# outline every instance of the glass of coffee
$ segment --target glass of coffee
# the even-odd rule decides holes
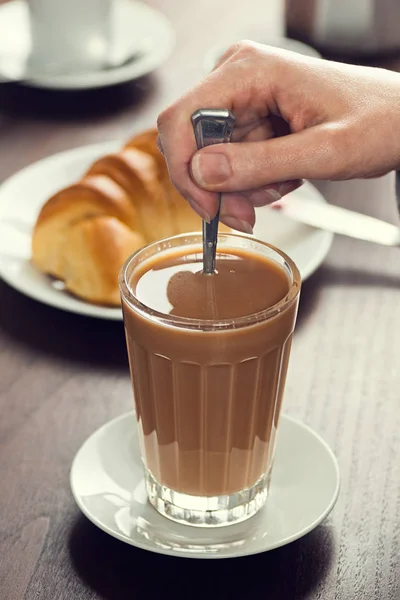
[[[219,235],[215,275],[204,275],[202,271],[202,234],[189,234],[169,238],[141,249],[127,260],[120,273],[120,286],[130,368],[133,385],[139,436],[149,502],[163,515],[181,523],[205,527],[233,524],[254,515],[266,502],[274,455],[275,441],[297,311],[301,283],[299,271],[291,259],[278,249],[250,237],[233,234]]]

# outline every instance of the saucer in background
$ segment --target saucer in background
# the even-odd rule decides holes
[[[0,6],[0,81],[19,81],[32,87],[73,90],[105,87],[133,80],[150,73],[169,57],[175,41],[175,35],[171,24],[163,14],[144,3],[130,0],[114,0],[111,37],[113,42],[112,61],[116,66],[107,65],[104,69],[87,72],[66,73],[56,75],[48,73],[30,73],[27,66],[31,42],[30,38],[28,8],[25,0],[12,0]]]

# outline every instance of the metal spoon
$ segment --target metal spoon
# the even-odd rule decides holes
[[[194,130],[197,147],[199,149],[212,144],[230,142],[233,129],[235,122],[235,118],[229,110],[225,109],[199,109],[192,116],[192,122]],[[208,223],[203,220],[203,274],[215,274],[216,253],[218,229],[221,199],[221,194],[219,194],[218,210],[216,216]]]

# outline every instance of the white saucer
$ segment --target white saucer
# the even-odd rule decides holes
[[[265,38],[257,38],[252,40],[255,42],[287,50],[308,56],[319,58],[321,57],[320,53],[309,45],[299,41],[284,37],[269,37]],[[239,40],[233,38],[230,43],[220,44],[214,45],[206,54],[204,59],[203,66],[205,73],[212,71],[217,62],[226,50],[233,44]]]
[[[120,308],[110,308],[91,305],[67,294],[56,284],[33,267],[30,262],[31,248],[31,231],[41,207],[54,192],[79,179],[92,162],[98,157],[117,150],[122,147],[123,141],[81,147],[52,156],[29,166],[8,179],[0,188],[0,275],[8,284],[26,295],[46,304],[75,313],[107,319],[122,320],[122,314]],[[324,260],[330,248],[333,238],[333,233],[318,230],[291,220],[278,211],[265,208],[257,209],[256,237],[273,244],[285,251],[296,263],[304,280],[312,274]],[[307,181],[304,186],[292,193],[299,197],[310,197],[319,202],[325,202],[324,197]]]
[[[0,6],[0,77],[12,80],[23,80],[27,86],[55,89],[83,89],[105,87],[132,80],[150,73],[167,59],[174,45],[175,35],[172,26],[163,14],[146,4],[130,0],[114,0],[112,39],[114,43],[112,56],[128,57],[136,48],[141,51],[137,59],[124,65],[111,69],[86,73],[51,75],[30,75],[27,69],[27,60],[31,45],[27,5],[25,0],[13,0]]]
[[[336,459],[327,444],[309,427],[287,416],[282,416],[278,438],[270,495],[264,508],[256,515],[243,523],[222,528],[207,530],[177,524],[159,515],[147,500],[142,472],[134,413],[127,413],[107,423],[88,438],[76,455],[71,468],[70,480],[72,492],[80,509],[98,527],[112,536],[131,545],[157,553],[183,557],[202,558],[223,558],[244,556],[274,549],[289,543],[307,534],[323,521],[333,508],[339,494],[339,469]]]

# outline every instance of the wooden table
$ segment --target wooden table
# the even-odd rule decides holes
[[[340,499],[331,516],[310,535],[280,550],[235,561],[188,561],[159,556],[129,547],[101,532],[81,515],[72,498],[68,478],[71,461],[85,438],[104,422],[130,409],[132,403],[122,324],[83,318],[52,309],[26,298],[0,282],[0,600],[43,600],[155,598],[241,598],[351,600],[398,600],[400,596],[400,255],[398,251],[337,237],[323,267],[304,286],[286,394],[286,411],[310,424],[331,444],[340,462],[342,481]],[[204,51],[217,41],[279,31],[283,24],[279,3],[260,1],[203,0],[196,3],[196,14],[192,2],[152,0],[168,15],[176,27],[177,45],[172,58],[153,76],[117,89],[83,93],[53,93],[8,86],[0,89],[0,180],[45,155],[83,144],[128,136],[133,132],[153,124],[160,109],[201,77]],[[331,201],[396,222],[392,175],[381,180],[319,185]]]

